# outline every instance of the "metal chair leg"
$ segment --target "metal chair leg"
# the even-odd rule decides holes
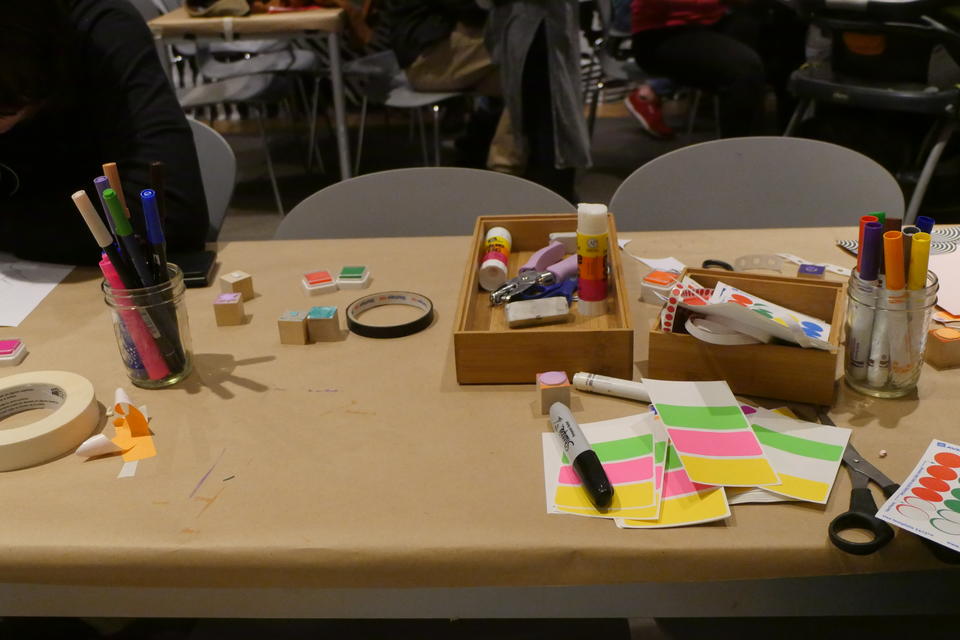
[[[928,186],[940,157],[947,143],[957,127],[956,121],[950,120],[944,123],[928,155],[910,199],[903,221],[904,225],[913,225],[915,221],[926,190]]]
[[[686,134],[688,137],[692,134],[694,126],[699,109],[700,102],[702,97],[702,91],[698,89],[694,91],[693,102],[689,110],[687,123]]]
[[[429,166],[429,161],[426,138],[424,120],[422,110],[418,108],[414,110],[416,114],[423,158],[423,166]]]
[[[362,100],[360,123],[359,124],[356,155],[353,173],[355,175],[359,175],[359,171],[362,149],[365,127],[365,123],[368,104],[368,99],[365,95]]]
[[[782,136],[788,137],[792,136],[802,121],[807,110],[812,104],[812,99],[806,98],[801,98],[798,103]]]
[[[316,154],[317,163],[321,173],[326,173],[325,165],[316,139],[317,133],[317,123],[319,100],[320,80],[319,75],[315,75],[312,103],[310,107],[310,154],[307,158],[312,158],[314,153]],[[312,166],[312,162],[308,162],[308,169]]]
[[[265,129],[263,122],[262,105],[255,108],[256,114],[256,118],[266,158],[267,168],[279,214],[281,217],[285,215],[270,152]]]
[[[604,87],[604,84],[602,80],[598,80],[591,94],[588,117],[588,134],[591,140],[594,132],[596,118],[597,114],[600,95]]]
[[[434,147],[435,166],[440,166],[440,135],[439,116],[440,108],[438,104],[431,105],[431,108],[433,113]]]

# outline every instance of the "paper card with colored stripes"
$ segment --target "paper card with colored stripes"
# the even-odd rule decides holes
[[[669,440],[662,423],[653,411],[644,415],[643,419],[649,427],[653,437],[654,455],[654,471],[656,503],[645,509],[636,510],[631,513],[631,519],[644,520],[655,520],[659,518],[662,501],[663,484]]]
[[[766,485],[763,489],[795,499],[822,504],[826,503],[838,472],[844,450],[851,434],[851,429],[808,422],[787,417],[779,413],[763,409],[757,409],[746,415],[764,451],[778,473],[781,483],[776,485]]]
[[[644,379],[643,382],[691,481],[703,484],[721,486],[761,486],[781,484],[776,472],[766,457],[760,443],[725,381],[704,382],[668,381]]]
[[[664,528],[700,524],[727,518],[730,514],[724,488],[693,483],[686,473],[675,448],[671,444],[667,450],[667,457],[659,517],[654,520],[644,520],[618,517],[615,521],[619,528]]]
[[[553,433],[543,434],[545,483],[548,488],[548,513],[568,513],[592,517],[631,516],[636,513],[647,515],[649,508],[656,504],[653,437],[644,414],[579,425],[581,430],[597,454],[614,489],[613,501],[605,511],[599,511],[593,504]]]
[[[933,439],[916,466],[899,488],[880,508],[877,513],[878,518],[956,551],[960,551],[960,445]]]

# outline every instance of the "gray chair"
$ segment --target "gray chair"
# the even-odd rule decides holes
[[[903,217],[904,196],[896,180],[884,167],[858,152],[830,143],[810,139],[779,137],[745,137],[709,141],[675,150],[646,163],[628,176],[614,194],[610,203],[619,230],[656,230],[802,227],[855,225],[860,216],[873,211],[885,211],[889,217]]]
[[[354,174],[359,174],[368,103],[381,104],[386,108],[407,109],[412,110],[419,132],[424,166],[430,164],[427,146],[423,110],[427,109],[432,113],[434,166],[440,166],[440,103],[461,95],[461,92],[422,92],[413,90],[393,51],[386,50],[352,60],[343,66],[343,72],[346,77],[354,79],[356,86],[362,97],[361,111],[354,170]]]
[[[237,165],[235,154],[227,141],[216,131],[207,125],[193,119],[188,118],[193,136],[199,162],[210,222],[207,238],[207,242],[213,242],[217,239],[233,194],[236,181]]]
[[[363,175],[333,184],[311,195],[295,207],[280,224],[274,237],[278,239],[464,235],[472,233],[476,218],[482,215],[541,213],[573,213],[577,208],[556,193],[540,185],[518,177],[486,170],[448,167],[420,167],[390,170]]]

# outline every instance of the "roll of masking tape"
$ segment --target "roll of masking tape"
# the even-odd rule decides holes
[[[78,374],[61,371],[37,371],[0,378],[0,421],[24,411],[35,410],[52,411],[48,415],[28,424],[8,429],[0,429],[0,472],[28,467],[45,462],[73,450],[91,434],[98,422],[99,410],[91,382]]]

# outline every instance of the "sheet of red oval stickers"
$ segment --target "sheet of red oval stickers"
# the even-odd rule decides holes
[[[960,446],[937,440],[933,440],[914,469],[898,490],[882,505],[877,514],[880,519],[938,543],[956,551],[960,551]]]

